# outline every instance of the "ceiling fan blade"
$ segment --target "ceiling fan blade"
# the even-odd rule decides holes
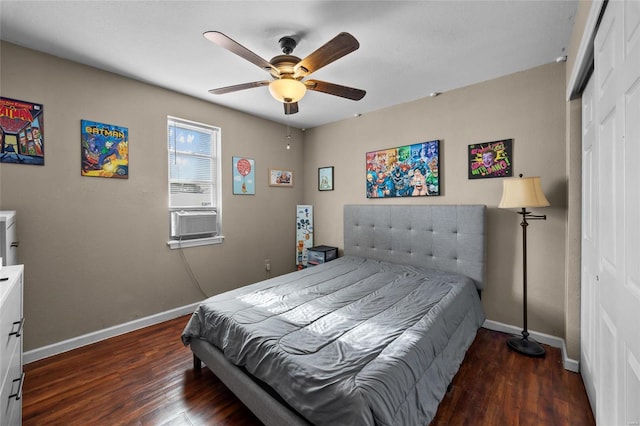
[[[203,36],[208,40],[230,51],[263,69],[269,72],[273,70],[277,73],[279,72],[272,64],[259,56],[248,49],[222,33],[217,31],[208,31],[203,33]]]
[[[308,80],[303,82],[307,88],[307,89],[315,91],[329,94],[357,101],[362,99],[366,95],[366,91],[354,88],[317,80]]]
[[[298,108],[298,104],[297,102],[294,102],[290,103],[285,103],[283,104],[284,106],[285,115],[289,115],[293,114],[298,113],[299,109]]]
[[[216,95],[224,94],[237,91],[248,89],[252,88],[265,86],[270,84],[270,81],[258,81],[256,82],[246,83],[214,89],[209,90],[210,93]]]
[[[294,77],[307,76],[312,73],[359,48],[359,43],[350,33],[342,32],[306,57],[299,62],[294,67]]]

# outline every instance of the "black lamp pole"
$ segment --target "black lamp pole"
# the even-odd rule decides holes
[[[526,210],[526,208],[522,208],[521,212],[518,213],[522,215],[522,221],[520,225],[522,226],[523,254],[523,325],[522,338],[514,336],[506,341],[510,348],[525,355],[535,357],[541,357],[545,355],[545,349],[538,343],[528,339],[529,335],[527,324],[527,237],[527,229],[528,225],[527,218],[531,220],[546,220],[546,215],[534,215]]]

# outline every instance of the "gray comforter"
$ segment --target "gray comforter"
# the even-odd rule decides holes
[[[455,274],[346,256],[328,263],[268,280],[209,298],[197,308],[181,336],[186,346],[192,338],[204,339],[219,348],[229,360],[268,384],[292,407],[311,422],[318,425],[427,425],[435,414],[438,405],[485,317],[472,279]]]

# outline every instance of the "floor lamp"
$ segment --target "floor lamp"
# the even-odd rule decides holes
[[[521,208],[521,211],[517,213],[522,215],[522,220],[521,224],[522,230],[523,258],[523,326],[522,337],[515,336],[507,340],[507,345],[512,349],[525,355],[535,357],[542,357],[545,353],[545,349],[538,343],[529,339],[529,334],[527,326],[527,234],[528,220],[546,220],[546,215],[535,215],[528,211],[527,208],[538,207],[545,207],[550,205],[541,188],[540,177],[522,177],[521,174],[519,178],[507,179],[503,180],[503,189],[502,198],[499,204],[499,208]]]

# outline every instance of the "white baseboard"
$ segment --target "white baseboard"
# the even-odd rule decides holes
[[[567,370],[578,373],[579,371],[579,361],[567,357],[566,344],[564,339],[554,336],[529,330],[531,338],[540,343],[546,344],[553,347],[560,348],[561,350],[563,361],[563,367]],[[517,335],[521,335],[522,328],[486,319],[482,326],[487,329],[510,334]]]
[[[94,332],[25,352],[23,356],[23,363],[26,364],[75,349],[113,337],[176,318],[193,312],[200,302],[156,314]],[[567,357],[565,340],[561,338],[530,330],[530,336],[538,342],[561,349],[564,369],[579,373],[579,362]],[[521,329],[518,327],[486,319],[482,327],[495,331],[517,335],[521,334]]]
[[[27,364],[36,361],[71,350],[107,339],[113,337],[166,321],[194,312],[199,302],[131,321],[126,323],[104,329],[63,341],[32,350],[23,353],[23,364]]]

